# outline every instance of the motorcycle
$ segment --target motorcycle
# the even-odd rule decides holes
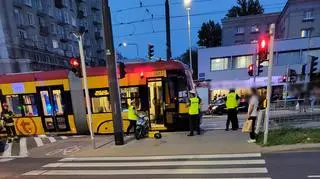
[[[142,138],[146,137],[146,136],[148,133],[149,128],[148,123],[148,117],[147,117],[143,115],[141,115],[137,121],[136,125],[135,138],[138,140]]]

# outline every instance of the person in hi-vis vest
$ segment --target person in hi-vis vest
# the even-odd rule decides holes
[[[230,121],[232,125],[232,130],[238,130],[239,127],[237,115],[238,109],[237,110],[238,106],[240,97],[236,94],[234,89],[230,89],[230,91],[226,98],[227,115],[226,128],[225,130],[228,131],[229,129]]]
[[[135,105],[135,101],[133,100],[132,100],[128,108],[128,119],[130,123],[127,129],[127,130],[126,134],[129,135],[132,128],[134,128],[134,133],[136,130],[136,123],[139,117],[136,110],[134,106]]]
[[[193,136],[194,134],[194,129],[196,128],[198,136],[199,134],[200,136],[200,123],[199,108],[201,103],[201,99],[198,97],[197,96],[195,91],[190,91],[190,96],[188,104],[187,104],[189,108],[189,122],[190,134],[189,132],[188,136]]]
[[[13,117],[14,115],[12,111],[10,110],[9,109],[9,105],[6,103],[4,103],[3,106],[3,111],[1,113],[1,118],[0,120],[3,120],[3,123],[7,133],[8,143],[10,143],[14,140],[17,140],[18,138],[18,137],[15,130],[14,122]]]

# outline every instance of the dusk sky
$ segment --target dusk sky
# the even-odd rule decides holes
[[[124,56],[130,58],[136,58],[136,46],[118,47],[119,43],[124,42],[138,44],[140,57],[146,57],[147,53],[147,44],[151,43],[155,45],[155,56],[158,57],[165,58],[166,56],[165,43],[166,45],[164,10],[164,0],[115,0],[110,0],[110,4],[112,15],[115,46],[118,51]],[[207,22],[209,20],[213,20],[220,23],[229,8],[236,4],[236,0],[193,0],[191,10],[192,45],[196,47],[198,38],[197,33],[203,22]],[[187,19],[186,15],[186,11],[183,5],[183,0],[170,0],[171,24],[171,33],[172,55],[174,57],[180,56],[188,47]],[[287,0],[260,0],[267,13],[281,11]],[[134,21],[139,21],[152,18],[152,13],[154,21],[141,22],[132,24],[120,25],[118,24]],[[142,2],[142,6],[140,9],[140,1]]]

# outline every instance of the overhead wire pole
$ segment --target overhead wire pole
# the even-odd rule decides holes
[[[89,97],[88,85],[86,69],[85,58],[83,46],[83,39],[85,32],[81,33],[73,33],[73,34],[77,39],[79,46],[80,57],[82,73],[83,77],[83,82],[85,94],[86,103],[88,115],[89,124],[90,132],[92,143],[92,148],[95,149],[95,142],[93,128],[92,114],[90,98]]]
[[[264,144],[267,144],[268,136],[269,125],[270,109],[271,100],[272,86],[272,70],[273,66],[274,50],[274,46],[275,28],[275,24],[271,24],[269,29],[270,35],[270,42],[269,51],[270,57],[268,65],[268,74],[267,93],[267,104],[265,117],[265,121],[264,140]]]
[[[117,76],[116,53],[115,55],[113,36],[112,29],[111,12],[109,7],[108,0],[102,0],[102,3],[104,31],[106,49],[105,54],[106,52],[106,59],[108,71],[108,76],[110,96],[113,122],[114,133],[115,143],[117,145],[123,145],[124,143],[123,126],[121,114],[120,99],[119,88]]]
[[[166,26],[166,39],[167,43],[166,41],[167,56],[167,60],[170,60],[172,56],[171,47],[171,35],[170,18],[170,13],[169,0],[166,0],[165,3],[165,10]]]

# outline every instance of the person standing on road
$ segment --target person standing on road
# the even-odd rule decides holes
[[[232,130],[238,130],[239,127],[237,113],[237,109],[239,102],[240,97],[236,94],[234,89],[230,89],[230,91],[226,98],[227,115],[226,128],[225,130],[228,131],[229,129],[230,121],[232,125]]]
[[[4,122],[4,126],[6,130],[7,133],[8,143],[11,143],[13,139],[14,140],[18,139],[15,129],[13,117],[13,112],[9,110],[9,107],[7,103],[3,104],[3,111],[1,113],[1,120],[5,121]]]
[[[194,129],[196,128],[198,136],[201,133],[200,128],[200,120],[199,113],[200,109],[201,99],[198,97],[197,96],[195,91],[190,91],[190,96],[188,104],[187,104],[189,108],[189,122],[190,134],[189,132],[188,136],[193,136],[194,134]]]
[[[248,114],[247,119],[252,121],[252,126],[250,134],[249,132],[250,138],[250,140],[248,140],[248,143],[254,143],[256,142],[255,125],[257,119],[259,103],[259,97],[257,91],[257,89],[253,88],[251,90],[251,96],[249,101]]]
[[[136,123],[139,117],[136,110],[134,106],[135,105],[135,101],[133,100],[132,100],[128,108],[128,119],[130,123],[127,129],[127,130],[126,134],[129,135],[132,128],[134,128],[134,133],[136,130]]]

